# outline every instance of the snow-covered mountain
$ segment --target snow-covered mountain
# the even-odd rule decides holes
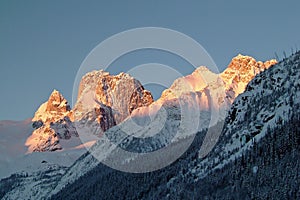
[[[74,138],[78,137],[78,132],[84,135],[87,129],[95,135],[101,136],[103,132],[120,123],[130,115],[137,120],[146,116],[155,114],[166,101],[182,98],[184,95],[191,96],[191,92],[195,94],[195,98],[191,99],[188,104],[192,105],[196,102],[197,109],[201,109],[201,111],[213,111],[219,115],[221,119],[215,119],[214,124],[225,118],[226,111],[236,96],[244,90],[247,83],[257,74],[275,64],[275,60],[268,61],[264,63],[247,56],[238,55],[237,57],[233,58],[227,69],[222,74],[215,74],[205,67],[198,67],[192,74],[182,78],[177,79],[170,88],[164,91],[160,99],[154,103],[151,93],[143,88],[139,81],[129,75],[124,73],[114,76],[101,70],[88,73],[83,77],[80,83],[78,93],[78,99],[73,109],[70,108],[66,99],[58,91],[54,90],[47,101],[40,106],[32,120],[35,129],[26,142],[28,148],[28,152],[41,151],[54,151],[62,149],[60,141],[70,139],[72,135]],[[201,121],[199,125],[199,130],[206,127]],[[90,138],[85,141],[83,142],[90,142]]]
[[[245,90],[248,83],[257,75],[277,63],[274,59],[264,63],[247,56],[239,55],[233,58],[227,69],[222,74],[215,74],[205,67],[199,67],[190,75],[177,79],[170,88],[164,91],[160,99],[154,102],[150,93],[144,89],[140,83],[125,73],[114,76],[102,71],[94,71],[84,76],[81,82],[78,95],[78,100],[73,110],[68,107],[64,98],[59,95],[55,96],[50,113],[47,104],[43,105],[36,114],[34,125],[38,130],[43,127],[52,114],[59,112],[59,118],[53,118],[48,127],[57,135],[67,136],[59,138],[58,143],[50,143],[52,147],[44,150],[50,150],[63,142],[67,144],[70,138],[67,131],[59,131],[71,128],[77,131],[88,125],[89,132],[101,137],[102,132],[117,144],[123,148],[141,152],[149,152],[163,147],[171,142],[175,145],[180,144],[180,141],[188,140],[193,133],[201,132],[201,138],[208,127],[216,127],[225,119],[228,108],[237,96]],[[16,181],[24,188],[20,190],[16,187],[6,194],[5,198],[14,198],[21,195],[24,191],[39,195],[31,195],[31,198],[51,196],[57,193],[61,196],[61,192],[66,185],[72,186],[91,174],[94,170],[103,169],[103,177],[111,173],[92,154],[86,153],[69,168],[63,168],[63,173],[59,168],[58,178],[53,180],[51,190],[40,191],[40,186],[33,188],[25,182],[24,175],[19,174]],[[204,153],[200,151],[201,156],[188,164],[192,165],[200,159],[201,161],[194,166],[190,166],[185,173],[182,172],[180,176],[192,175],[197,177],[197,180],[209,173],[213,167],[209,167],[206,171],[202,169],[211,164],[210,153],[206,158],[202,159],[209,151]],[[101,155],[104,160],[112,157],[117,150],[113,148],[103,146],[100,139],[90,150]],[[37,179],[47,173],[49,168],[43,168],[37,176],[35,173],[27,174],[28,180]],[[136,140],[136,137],[142,138],[152,134],[163,135],[148,143],[143,140]],[[136,157],[128,157],[113,161],[120,165],[125,160],[133,163],[140,160]],[[182,115],[182,108],[189,113],[188,117]],[[170,184],[181,178],[174,175]],[[213,113],[217,113],[217,118],[211,123]],[[231,151],[233,147],[225,143],[225,147]],[[1,183],[5,185],[10,181],[7,179]],[[55,129],[54,123],[59,124],[59,129]],[[180,137],[173,138],[178,131]],[[203,161],[205,167],[200,167]],[[227,117],[226,124],[230,122]],[[196,121],[196,129],[190,128],[195,126]],[[128,135],[121,134],[125,131]],[[222,130],[222,125],[220,128],[215,130]],[[62,112],[57,108],[62,108]],[[206,140],[202,137],[201,141]],[[200,143],[196,146],[201,147]],[[47,152],[51,154],[56,152]]]
[[[259,74],[246,86],[246,90],[235,99],[226,118],[226,122],[219,140],[216,146],[206,157],[202,157],[199,148],[203,141],[203,132],[199,132],[191,147],[178,161],[163,169],[145,174],[127,174],[113,170],[100,163],[95,166],[95,159],[91,154],[87,154],[79,159],[67,172],[58,183],[54,193],[59,192],[51,199],[71,199],[88,197],[92,199],[97,198],[111,198],[154,199],[164,197],[168,199],[180,198],[213,199],[263,199],[267,198],[276,199],[296,199],[300,198],[299,187],[300,125],[300,100],[300,51],[267,70]],[[87,163],[94,163],[87,172],[79,173]],[[109,187],[116,184],[120,187]],[[67,187],[63,186],[68,183]]]

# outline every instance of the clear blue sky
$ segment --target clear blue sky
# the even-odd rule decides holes
[[[0,120],[5,119],[22,120],[33,116],[34,112],[42,102],[46,101],[51,91],[55,88],[62,92],[67,99],[71,101],[73,83],[78,69],[83,60],[92,49],[102,41],[112,35],[131,28],[150,26],[155,26],[173,29],[186,34],[198,41],[208,52],[222,71],[234,56],[240,53],[250,55],[259,60],[266,60],[274,57],[274,51],[281,55],[283,51],[290,52],[291,48],[300,47],[300,28],[299,24],[300,14],[299,10],[300,6],[300,1],[217,1],[213,0],[193,1],[72,1],[62,1],[58,0],[48,1],[31,1],[0,0],[0,88],[1,92],[0,103]],[[121,63],[116,62],[115,68],[121,69]],[[156,62],[157,60],[146,59],[145,62]],[[191,72],[186,69],[186,74]]]

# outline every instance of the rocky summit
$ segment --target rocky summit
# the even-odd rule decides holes
[[[59,143],[59,139],[69,139],[72,135],[77,136],[77,133],[72,121],[73,117],[72,111],[66,99],[55,89],[51,94],[47,102],[43,103],[36,112],[32,120],[33,122],[33,128],[35,128],[31,136],[27,139],[26,143],[29,152],[40,151],[53,151],[58,150],[62,148]]]
[[[245,56],[240,54],[239,55],[233,58],[227,68],[220,75],[225,85],[227,91],[228,89],[228,94],[232,101],[240,94],[243,93],[247,85],[255,76],[274,65],[278,62],[274,59],[265,62],[259,61],[257,61],[253,58],[249,56]]]
[[[80,82],[77,102],[74,108],[74,113],[75,121],[78,121],[79,126],[87,126],[91,127],[93,131],[97,135],[101,134],[108,129],[115,125],[120,123],[131,114],[133,110],[139,107],[148,106],[153,102],[153,98],[150,92],[144,89],[140,82],[124,72],[117,75],[112,75],[102,70],[99,71],[93,71],[85,75]]]

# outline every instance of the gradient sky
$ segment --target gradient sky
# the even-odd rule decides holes
[[[300,47],[300,28],[299,24],[300,14],[299,10],[300,6],[299,1],[253,1],[216,1],[212,0],[194,1],[69,1],[54,0],[50,1],[28,1],[0,0],[0,88],[1,92],[0,103],[0,120],[8,119],[20,120],[32,117],[41,103],[47,100],[53,89],[58,89],[71,103],[72,90],[75,76],[80,65],[89,52],[102,41],[115,34],[125,30],[140,27],[150,26],[170,28],[186,34],[198,41],[208,52],[214,60],[221,71],[227,66],[231,59],[239,53],[250,55],[259,60],[266,60],[274,57],[275,51],[281,58],[285,50],[288,55],[292,48]],[[114,67],[122,72],[122,66],[136,63],[168,61],[169,57],[162,59],[154,52],[144,52],[123,62],[116,62]],[[181,65],[183,74],[191,73],[190,68]],[[168,64],[180,65],[185,63],[175,60]]]

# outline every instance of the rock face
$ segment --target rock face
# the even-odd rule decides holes
[[[77,137],[78,135],[72,121],[73,119],[73,114],[67,101],[58,91],[54,90],[51,94],[47,102],[43,103],[39,108],[32,119],[33,123],[32,125],[35,129],[30,137],[27,139],[26,144],[28,147],[28,152],[43,151],[53,151],[58,150],[62,148],[59,143],[59,139],[70,139],[72,135]]]
[[[78,96],[78,100],[76,104],[74,109],[76,118],[81,117],[82,113],[85,113],[91,109],[100,106],[100,107],[104,105],[110,107],[112,110],[114,118],[117,124],[124,120],[135,109],[142,106],[146,106],[150,105],[154,101],[150,92],[144,89],[140,82],[129,75],[125,73],[121,73],[115,76],[111,75],[107,72],[101,71],[94,71],[87,74],[82,78],[79,88]]]
[[[258,74],[267,69],[273,65],[277,64],[277,61],[273,59],[265,62],[257,61],[253,58],[249,56],[244,56],[240,54],[238,56],[234,57],[229,65],[226,70],[220,74],[220,76],[224,82],[227,91],[229,96],[232,100],[244,91],[248,83]]]
[[[71,117],[69,118],[73,119],[72,112],[67,100],[56,90],[54,90],[51,94],[47,102],[43,103],[36,112],[32,120],[34,122],[39,120],[45,123],[46,122],[53,122],[58,120],[66,116]]]
[[[153,101],[151,93],[143,88],[140,82],[124,72],[117,75],[111,75],[107,72],[101,71],[93,71],[85,75],[82,79],[80,83],[77,102],[74,108],[74,113],[75,121],[80,121],[80,124],[85,126],[89,123],[93,128],[97,136],[99,134],[115,125],[121,122],[132,113],[133,110],[139,107],[150,105]]]

